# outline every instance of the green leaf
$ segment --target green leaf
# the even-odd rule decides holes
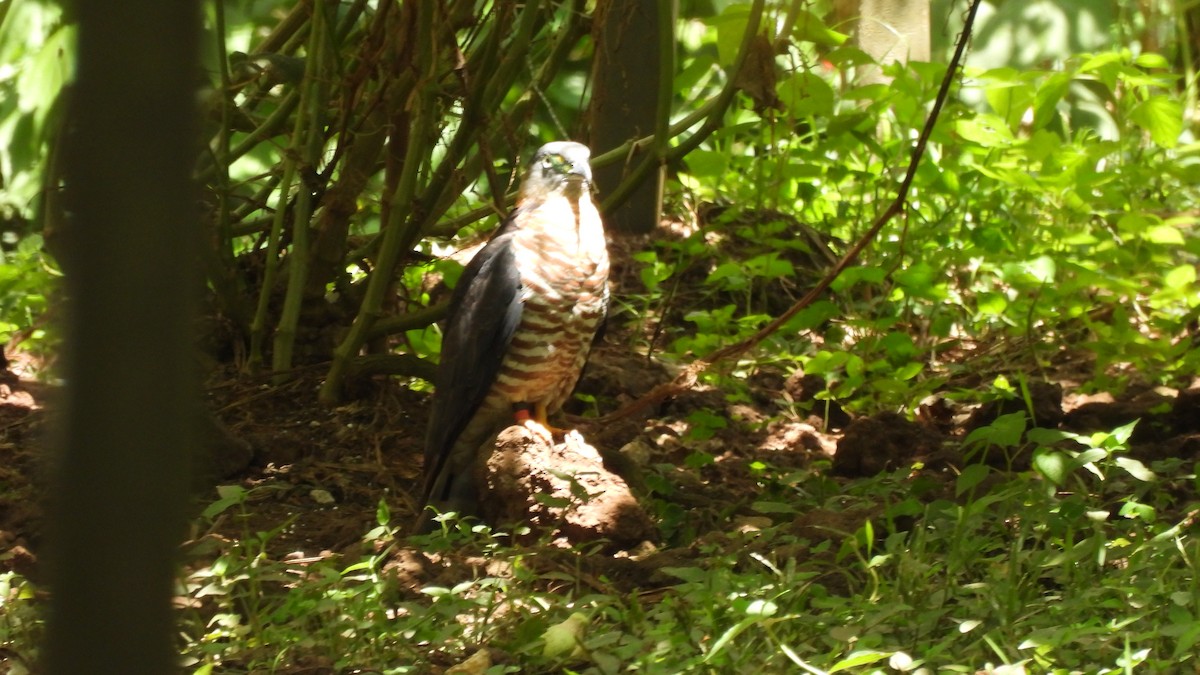
[[[1010,448],[1018,446],[1026,426],[1026,415],[1023,411],[1000,416],[989,425],[974,430],[967,437],[963,443],[970,444],[982,442],[1004,448]]]
[[[1109,453],[1106,450],[1098,448],[1092,448],[1083,451],[1073,459],[1073,464],[1077,467],[1095,463],[1107,457]]]
[[[826,46],[833,47],[840,46],[848,39],[847,35],[836,31],[830,28],[815,14],[806,10],[800,10],[797,15],[793,31],[793,38],[799,41],[807,41]]]
[[[1163,283],[1166,288],[1179,290],[1188,287],[1196,282],[1197,276],[1195,266],[1188,264],[1184,264],[1173,268],[1163,277]]]
[[[1164,224],[1151,227],[1143,232],[1143,238],[1148,241],[1159,244],[1184,246],[1185,240],[1182,234],[1177,228]]]
[[[46,116],[53,108],[52,104],[64,86],[73,76],[75,29],[73,25],[64,25],[54,30],[42,46],[30,67],[21,72],[18,80],[17,87],[21,108],[27,112],[32,112],[36,130],[40,134],[45,127]]]
[[[247,494],[246,490],[240,486],[234,485],[224,485],[216,487],[219,498],[205,509],[202,513],[203,516],[210,519],[218,515],[234,505],[244,502]]]
[[[1008,300],[1002,293],[986,292],[978,295],[976,299],[976,308],[980,315],[987,316],[1001,316],[1008,307]]]
[[[1041,84],[1035,96],[1033,105],[1034,109],[1033,129],[1043,129],[1058,113],[1058,105],[1063,99],[1069,90],[1072,79],[1068,73],[1054,73]]]
[[[835,93],[831,86],[822,78],[806,70],[796,72],[779,83],[776,88],[777,95],[790,112],[797,117],[815,116],[820,117],[831,117],[834,111]]]
[[[1123,446],[1129,441],[1136,426],[1140,420],[1135,420],[1113,430],[1110,435],[1119,445]]]
[[[1069,458],[1066,454],[1056,451],[1045,451],[1035,453],[1032,463],[1034,469],[1045,478],[1055,484],[1060,486],[1064,484],[1069,468]]]
[[[1015,140],[1006,122],[997,116],[988,114],[981,114],[972,119],[965,119],[957,121],[955,128],[957,133],[966,140],[970,141],[987,148],[998,147],[1009,147]]]
[[[1135,478],[1144,482],[1151,482],[1156,480],[1157,476],[1153,471],[1149,469],[1139,460],[1129,457],[1120,456],[1114,459],[1114,463]]]
[[[1025,113],[1035,101],[1035,94],[1030,85],[1015,79],[1015,71],[1011,69],[1003,69],[1005,77],[1003,80],[990,82],[985,87],[984,93],[989,105],[996,114],[1005,120],[1010,127],[1020,123]],[[990,75],[996,71],[989,71]]]
[[[1133,519],[1139,519],[1148,522],[1152,522],[1156,520],[1157,510],[1152,506],[1133,501],[1129,501],[1124,504],[1118,513],[1123,517]]]
[[[893,331],[884,336],[880,341],[880,345],[884,348],[887,353],[889,359],[893,361],[905,361],[917,355],[918,351],[911,336],[907,332]]]
[[[1141,68],[1152,69],[1170,69],[1171,67],[1166,58],[1159,54],[1155,53],[1143,53],[1134,58],[1134,64]]]
[[[894,277],[897,283],[907,291],[908,295],[932,299],[938,295],[932,292],[935,285],[945,274],[926,262],[918,262],[897,272]]]
[[[732,65],[737,57],[748,22],[750,9],[749,4],[731,3],[716,17],[711,19],[717,30],[717,48],[719,61],[722,67],[728,67]]]
[[[1121,54],[1114,52],[1105,52],[1099,54],[1093,55],[1079,67],[1079,72],[1084,73],[1100,69],[1115,64],[1119,64],[1122,58]]]
[[[1178,100],[1162,95],[1156,95],[1137,105],[1130,112],[1130,119],[1136,124],[1148,132],[1153,142],[1163,148],[1172,148],[1176,146],[1183,129],[1182,106]]]
[[[852,653],[849,657],[834,664],[827,672],[832,674],[840,671],[867,665],[881,661],[890,657],[890,653],[873,651],[857,651]]]
[[[575,612],[562,622],[548,627],[542,635],[543,643],[543,657],[548,658],[573,657],[583,654],[582,642],[588,623],[588,617],[580,612]]]
[[[729,158],[728,153],[703,150],[694,150],[687,155],[684,161],[690,174],[697,177],[715,177],[723,175],[728,170]]]
[[[726,288],[735,289],[743,288],[747,284],[747,280],[741,265],[733,262],[727,262],[720,265],[710,273],[704,284],[715,284],[722,281],[721,286]]]
[[[972,464],[965,467],[956,480],[956,495],[959,496],[974,489],[990,474],[990,467],[984,464]]]
[[[795,272],[793,265],[786,260],[779,259],[778,251],[752,257],[744,263],[746,271],[754,276],[769,279],[794,276]]]

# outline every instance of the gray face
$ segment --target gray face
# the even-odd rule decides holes
[[[539,149],[533,158],[527,179],[527,186],[533,189],[552,190],[561,185],[569,185],[573,188],[578,189],[591,182],[592,177],[589,163],[590,151],[585,145],[568,141],[560,141],[546,144]]]

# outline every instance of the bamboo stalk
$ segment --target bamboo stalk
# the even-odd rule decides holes
[[[314,171],[319,162],[324,139],[323,124],[327,76],[324,71],[329,36],[327,32],[325,0],[314,0],[301,110],[297,118],[292,147],[300,146],[302,165]],[[278,324],[274,336],[272,367],[278,381],[291,366],[297,328],[301,311],[308,269],[310,220],[313,207],[311,189],[302,183],[297,197],[293,223],[292,247],[288,261],[288,282]]]
[[[420,80],[416,89],[415,114],[400,176],[390,200],[389,217],[376,266],[369,278],[361,307],[346,336],[336,349],[329,371],[319,393],[319,400],[330,405],[338,399],[350,363],[364,343],[373,323],[380,316],[385,294],[391,286],[393,274],[403,248],[405,230],[402,226],[409,219],[416,195],[417,183],[426,147],[420,140],[429,138],[436,128],[438,88],[436,78],[437,55],[434,40],[434,16],[437,3],[433,0],[420,0],[417,11],[417,35],[416,58]]]

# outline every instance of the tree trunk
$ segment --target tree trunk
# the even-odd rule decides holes
[[[906,63],[911,60],[920,61],[929,61],[931,57],[930,40],[930,0],[838,0],[834,14],[840,19],[857,18],[855,40],[860,49],[871,55],[881,66],[895,62]],[[885,83],[889,81],[878,68],[867,69],[864,75],[865,81]]]
[[[659,82],[659,39],[660,15],[656,3],[639,0],[608,0],[598,3],[593,22],[594,59],[593,64],[593,92],[589,111],[590,129],[590,145],[594,154],[604,152],[629,140],[654,134]],[[643,181],[622,205],[604,216],[609,230],[633,235],[649,233],[657,226],[660,208],[659,176]],[[640,154],[627,163],[620,162],[595,170],[596,182],[600,190],[613,190],[641,159]]]
[[[78,72],[69,115],[72,136],[65,149],[67,200],[71,207],[70,268],[66,281],[70,303],[66,336],[66,412],[58,434],[57,471],[50,495],[49,561],[52,591],[45,664],[47,673],[161,674],[178,670],[171,601],[178,539],[181,535],[187,487],[186,470],[196,415],[191,337],[199,241],[195,211],[198,195],[188,177],[198,147],[194,84],[198,70],[199,11],[196,2],[148,0],[82,1],[72,4],[79,21]]]

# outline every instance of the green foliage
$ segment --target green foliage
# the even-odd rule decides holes
[[[1174,93],[1179,81],[1160,55],[1118,51],[1074,56],[1053,72],[999,68],[966,73],[962,95],[980,99],[979,107],[951,104],[934,132],[930,156],[918,170],[907,214],[834,283],[832,303],[803,312],[771,341],[771,352],[798,356],[804,370],[830,376],[839,399],[854,397],[877,406],[905,405],[924,394],[932,353],[967,336],[978,345],[1022,337],[1034,359],[1045,359],[1068,335],[1070,344],[1095,354],[1094,387],[1120,386],[1110,374],[1124,366],[1170,383],[1188,376],[1197,361],[1184,336],[1200,305],[1194,262],[1200,252],[1192,206],[1197,201],[1195,147],[1184,143],[1183,111]],[[846,46],[821,54],[831,70],[809,67],[817,55],[800,43],[787,53],[792,76],[820,77],[838,92],[833,106],[817,113],[781,95],[778,109],[731,112],[730,123],[688,157],[678,188],[686,203],[725,202],[719,218],[707,221],[701,209],[695,232],[682,241],[666,241],[640,259],[651,297],[672,286],[670,277],[701,266],[706,297],[687,298],[683,317],[695,327],[668,343],[670,352],[702,355],[754,332],[791,302],[769,306],[762,298],[795,297],[830,261],[795,255],[813,250],[804,223],[836,242],[855,238],[884,206],[942,71],[939,66],[922,64],[890,71],[892,86],[847,85],[837,77],[860,57]],[[1101,98],[1112,112],[1111,136],[1075,124],[1068,113],[1080,87]],[[772,281],[801,281],[796,290]]]
[[[43,208],[48,143],[61,119],[60,93],[73,74],[74,26],[64,22],[59,4],[34,0],[14,0],[0,4],[0,248],[0,343],[7,343],[19,334],[27,350],[44,357],[54,342],[40,318],[47,308],[47,299],[56,285],[57,271],[41,251],[43,243],[38,220]]]
[[[38,662],[39,647],[44,635],[44,624],[43,609],[36,601],[36,587],[15,572],[2,572],[0,576],[0,648],[4,651],[9,672],[30,672]]]
[[[390,563],[401,558],[396,526],[384,501],[359,550],[338,557],[275,559],[269,551],[291,522],[251,526],[254,491],[225,488],[203,518],[246,523],[239,539],[201,538],[181,580],[183,653],[192,672],[267,672],[310,667],[402,673],[459,662],[482,645],[509,655],[489,672],[857,672],[875,670],[973,672],[1001,663],[1039,671],[1195,670],[1200,630],[1200,548],[1190,536],[1197,467],[1181,460],[1143,464],[1127,454],[1132,425],[1089,436],[1028,427],[1027,413],[1006,414],[968,436],[966,444],[1016,457],[1032,449],[1032,471],[1006,474],[979,463],[942,482],[911,466],[871,479],[836,481],[823,464],[786,472],[757,459],[747,467],[759,490],[719,512],[689,505],[688,489],[705,490],[721,465],[713,448],[740,423],[716,410],[689,412],[680,456],[646,471],[645,482],[665,539],[689,554],[656,571],[653,600],[565,566],[542,565],[508,534],[446,516],[437,536],[409,542],[438,557],[442,575],[418,595],[406,595]],[[1077,45],[1080,53],[972,66],[936,127],[905,211],[828,292],[739,361],[705,376],[732,400],[744,398],[736,383],[765,366],[799,369],[826,380],[816,404],[835,400],[852,411],[908,409],[963,368],[986,372],[992,363],[947,364],[946,354],[993,354],[1037,369],[1063,350],[1094,356],[1091,388],[1120,388],[1129,372],[1166,384],[1187,380],[1200,365],[1187,328],[1200,313],[1195,208],[1200,164],[1174,58],[1096,43]],[[573,124],[585,102],[591,44],[577,21],[586,4],[440,3],[462,20],[397,35],[404,23],[386,16],[417,3],[316,3],[296,7],[328,11],[295,23],[280,19],[275,2],[210,4],[209,142],[196,171],[207,182],[214,304],[256,340],[258,358],[274,349],[266,336],[295,329],[304,312],[283,321],[285,297],[370,323],[389,310],[411,312],[438,302],[461,269],[450,250],[492,228],[517,168],[509,162]],[[688,362],[753,334],[794,303],[890,202],[946,66],[935,63],[888,67],[889,85],[862,82],[856,75],[870,60],[809,8],[766,2],[770,76],[746,83],[711,135],[691,139],[698,121],[672,137],[673,147],[695,146],[672,163],[666,193],[676,228],[637,253],[616,316],[667,361]],[[41,258],[36,203],[72,35],[53,4],[18,0],[1,4],[0,137],[3,217],[22,225],[0,268],[0,339],[35,323],[55,275]],[[685,5],[680,22],[673,122],[703,110],[724,91],[752,13],[745,2]],[[32,664],[41,630],[32,584],[11,573],[0,577],[0,649]],[[424,357],[440,350],[436,328],[408,326],[392,346]],[[996,3],[1001,14],[1075,6],[1092,18],[1091,4],[1010,2]],[[1021,396],[1021,388],[998,379],[982,398]],[[744,507],[758,519],[735,527],[727,510]],[[397,54],[436,36],[444,49]]]
[[[495,672],[711,672],[858,671],[866,667],[965,673],[1004,663],[1039,671],[1115,672],[1133,659],[1154,672],[1195,666],[1196,616],[1200,595],[1193,573],[1200,549],[1186,534],[1190,521],[1177,498],[1197,481],[1193,469],[1174,459],[1143,470],[1118,461],[1132,425],[1087,438],[1055,433],[1030,434],[1037,443],[1059,448],[1064,440],[1084,446],[1084,451],[1049,450],[1067,458],[1069,488],[1021,474],[1001,474],[983,465],[967,466],[949,493],[939,480],[909,470],[838,484],[818,472],[784,473],[763,466],[759,512],[764,515],[756,527],[708,534],[674,564],[656,569],[661,579],[653,602],[547,560],[587,560],[589,548],[551,553],[543,541],[532,547],[514,545],[509,534],[447,517],[441,533],[407,542],[440,560],[439,582],[414,595],[402,593],[388,562],[404,560],[386,501],[381,503],[359,558],[273,560],[263,545],[288,525],[247,533],[239,542],[221,541],[215,561],[186,573],[185,648],[193,672],[283,669],[298,663],[326,663],[332,668],[401,673],[461,662],[482,647],[508,656]],[[249,492],[227,489],[206,515],[215,519],[245,509]],[[682,470],[702,473],[711,465],[701,462]]]
[[[19,239],[12,251],[0,251],[0,343],[7,343],[18,334],[23,338],[25,350],[45,356],[54,343],[53,338],[40,318],[47,308],[47,299],[57,284],[58,273],[41,252],[41,236],[30,235]]]

